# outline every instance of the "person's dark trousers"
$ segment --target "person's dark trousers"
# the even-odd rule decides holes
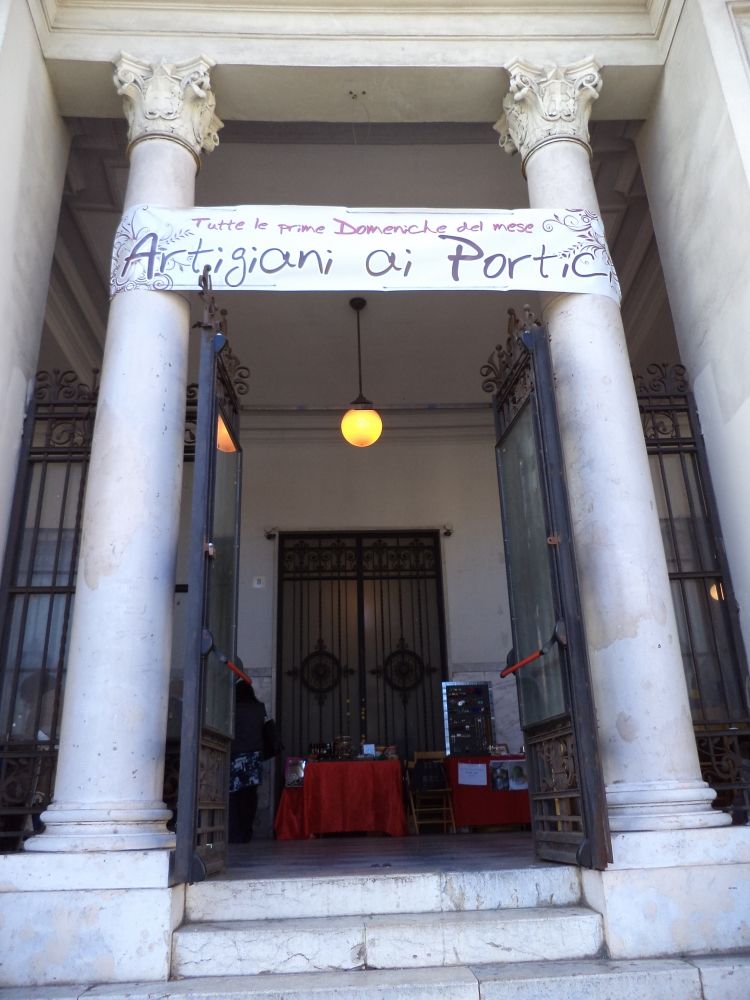
[[[228,839],[230,843],[244,843],[252,840],[253,825],[257,809],[258,791],[258,785],[252,785],[248,787],[231,793],[229,797],[229,835]]]

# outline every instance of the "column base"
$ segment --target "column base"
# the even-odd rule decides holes
[[[610,828],[611,832],[646,831],[716,828],[731,825],[730,815],[710,808],[716,793],[702,780],[683,781],[660,781],[637,783],[623,783],[607,787],[606,795]]]
[[[140,804],[131,806],[121,803],[111,805],[97,804],[96,808],[89,809],[68,805],[53,805],[40,816],[46,827],[45,831],[25,841],[25,850],[35,852],[75,852],[153,850],[169,850],[175,846],[175,834],[167,830],[166,825],[172,814],[162,803]]]
[[[602,914],[608,951],[612,959],[635,959],[677,955],[730,952],[750,947],[750,925],[747,920],[747,900],[750,896],[750,827],[732,827],[719,829],[615,834],[612,839],[614,863],[604,871],[580,870],[585,901]]]
[[[184,885],[169,887],[170,852],[146,851],[127,855],[110,853],[18,854],[0,856],[0,917],[4,938],[14,945],[3,950],[2,985],[19,988],[13,996],[32,996],[31,987],[75,982],[77,987],[60,988],[67,998],[85,993],[84,986],[110,982],[165,982],[169,977],[172,932],[184,919]],[[59,994],[36,990],[34,996]],[[150,996],[165,995],[156,986]]]

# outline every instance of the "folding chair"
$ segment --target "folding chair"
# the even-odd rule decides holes
[[[444,762],[444,755],[440,753],[415,753],[414,759],[406,764],[406,783],[411,820],[416,834],[420,834],[422,827],[442,828],[442,832],[456,833],[451,790],[448,784]]]

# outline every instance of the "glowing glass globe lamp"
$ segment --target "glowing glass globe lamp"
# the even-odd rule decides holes
[[[382,420],[378,412],[372,408],[371,401],[364,399],[353,401],[352,406],[344,415],[341,422],[341,432],[346,441],[355,447],[367,447],[375,443],[379,438],[382,432]]]
[[[363,448],[374,444],[382,434],[382,420],[378,412],[373,408],[372,403],[363,393],[362,388],[360,313],[366,304],[366,299],[357,297],[350,300],[350,306],[355,310],[357,318],[357,353],[358,361],[359,393],[356,399],[352,401],[350,409],[344,415],[341,422],[341,431],[345,440],[353,446]]]

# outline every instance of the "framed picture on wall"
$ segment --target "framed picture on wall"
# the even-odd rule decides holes
[[[489,765],[490,786],[493,791],[528,791],[528,781],[525,758],[515,760],[492,760]]]

